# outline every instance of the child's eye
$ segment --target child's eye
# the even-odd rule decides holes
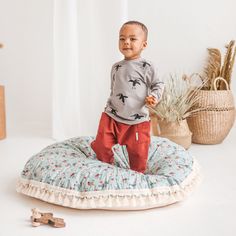
[[[136,38],[132,38],[129,40],[133,41],[138,40]]]
[[[124,38],[120,38],[120,41],[124,41]]]

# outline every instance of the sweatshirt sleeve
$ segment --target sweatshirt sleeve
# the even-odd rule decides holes
[[[164,82],[160,80],[159,76],[158,78],[157,70],[152,64],[149,68],[148,73],[147,71],[147,76],[149,88],[149,95],[153,95],[159,101],[161,100],[164,89]]]
[[[110,76],[110,95],[106,103],[106,105],[104,109],[104,112],[108,106],[109,108],[110,102],[110,98],[113,94],[113,89],[115,77],[114,66],[116,65],[113,65],[111,69]]]
[[[113,88],[115,79],[115,75],[114,68],[115,65],[113,65],[111,69],[110,78],[111,79],[110,86],[110,97],[113,93]]]

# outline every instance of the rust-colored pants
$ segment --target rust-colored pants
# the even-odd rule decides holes
[[[129,157],[130,168],[133,170],[144,173],[146,166],[148,157],[148,153],[150,141],[150,122],[148,121],[133,125],[129,125],[118,122],[113,119],[104,112],[103,111],[100,121],[97,135],[95,140],[91,144],[92,148],[96,154],[98,159],[101,161],[112,164],[114,160],[112,149],[111,150],[112,146],[118,143],[121,145],[126,145]]]

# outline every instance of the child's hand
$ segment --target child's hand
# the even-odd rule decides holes
[[[155,107],[157,105],[158,101],[154,96],[150,95],[146,97],[145,100],[146,105],[153,107]]]

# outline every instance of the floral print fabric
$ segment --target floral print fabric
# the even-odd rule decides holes
[[[161,187],[170,187],[175,185],[179,185],[189,176],[192,171],[194,160],[192,155],[182,147],[164,138],[152,137],[149,152],[147,169],[144,175],[129,169],[128,156],[126,147],[118,144],[113,147],[115,161],[114,165],[101,162],[96,159],[96,155],[91,148],[90,144],[94,139],[94,137],[77,137],[58,143],[56,143],[47,147],[29,159],[24,168],[21,174],[22,179],[31,180],[70,190],[81,192],[87,192],[109,190],[151,189]]]

